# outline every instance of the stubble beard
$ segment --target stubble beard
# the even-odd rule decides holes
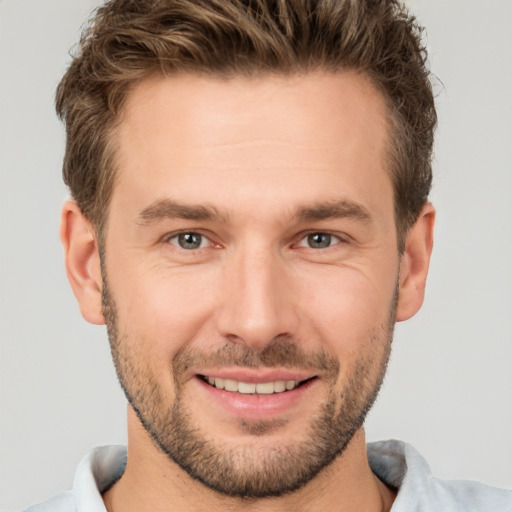
[[[353,436],[362,425],[377,396],[383,381],[390,354],[397,298],[396,293],[391,304],[388,324],[380,326],[379,331],[369,336],[366,346],[356,362],[342,391],[334,391],[334,385],[341,369],[338,360],[325,352],[305,353],[292,339],[275,339],[261,352],[238,344],[227,344],[212,354],[203,354],[184,349],[176,354],[172,366],[175,388],[175,400],[171,405],[151,369],[137,349],[137,345],[119,330],[117,310],[104,278],[103,305],[112,354],[119,381],[131,406],[157,447],[192,477],[214,491],[227,496],[249,498],[259,498],[280,496],[298,490],[309,482],[343,453]],[[209,436],[206,428],[197,427],[185,403],[182,384],[184,371],[199,363],[222,366],[234,365],[253,368],[276,367],[289,367],[320,370],[326,382],[331,383],[329,395],[317,415],[304,425],[304,434],[302,442],[283,442],[278,446],[258,446],[257,439],[269,434],[283,426],[277,421],[244,422],[239,425],[244,433],[254,437],[255,442],[242,446],[231,446],[223,444]]]

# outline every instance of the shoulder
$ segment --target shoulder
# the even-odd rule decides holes
[[[93,449],[82,459],[76,470],[72,490],[58,495],[47,501],[30,507],[23,512],[106,512],[101,495],[106,490],[123,474],[126,464],[126,448],[122,446],[107,446]]]
[[[49,500],[39,504],[34,505],[25,510],[24,512],[72,512],[76,510],[76,508],[71,491],[69,491],[58,495]]]
[[[453,510],[462,510],[470,512],[485,512],[489,511],[498,512],[512,512],[512,491],[510,490],[496,488],[479,482],[450,480],[446,481],[435,479],[434,493],[439,503],[445,502],[453,507]]]
[[[386,441],[368,444],[368,460],[373,471],[383,482],[399,490],[391,512],[406,512],[433,510],[443,510],[443,512],[487,512],[491,510],[495,512],[512,512],[512,491],[493,487],[477,482],[457,480],[443,480],[433,477],[425,459],[409,444],[399,441]]]

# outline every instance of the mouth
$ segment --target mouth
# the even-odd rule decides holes
[[[268,421],[278,419],[289,418],[294,414],[300,415],[306,414],[314,401],[313,397],[321,393],[320,376],[308,371],[292,371],[284,369],[269,369],[225,368],[217,370],[209,370],[205,369],[195,374],[192,382],[196,382],[203,391],[194,395],[202,401],[202,415],[211,410],[214,417],[219,417],[225,422],[227,411],[228,417],[251,421]],[[219,410],[220,406],[221,415],[217,416]]]
[[[264,382],[247,382],[204,375],[198,375],[199,378],[209,385],[217,389],[245,395],[268,395],[285,393],[296,389],[307,384],[317,377],[313,377],[303,380],[280,380]]]

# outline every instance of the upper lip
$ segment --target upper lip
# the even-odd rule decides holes
[[[239,368],[209,369],[201,369],[195,372],[194,375],[224,379],[228,379],[241,382],[250,383],[262,383],[280,381],[304,381],[312,378],[316,376],[315,372],[307,371],[267,368],[259,369]]]

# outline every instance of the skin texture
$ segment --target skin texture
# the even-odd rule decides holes
[[[421,306],[432,243],[434,211],[428,203],[407,235],[405,254],[398,255],[391,180],[386,165],[387,124],[384,100],[364,77],[348,73],[221,79],[193,76],[146,79],[131,92],[117,135],[119,173],[109,210],[102,264],[94,230],[72,201],[64,206],[61,232],[68,274],[85,319],[93,323],[107,323],[117,372],[128,397],[129,461],[124,477],[103,496],[109,510],[184,510],[237,510],[389,510],[394,494],[375,478],[367,464],[362,423],[380,385],[388,359],[394,322],[410,318]],[[229,376],[241,381],[264,382],[288,377],[310,381],[279,405],[276,394],[261,401],[245,398],[241,403],[205,383],[198,375]]]

